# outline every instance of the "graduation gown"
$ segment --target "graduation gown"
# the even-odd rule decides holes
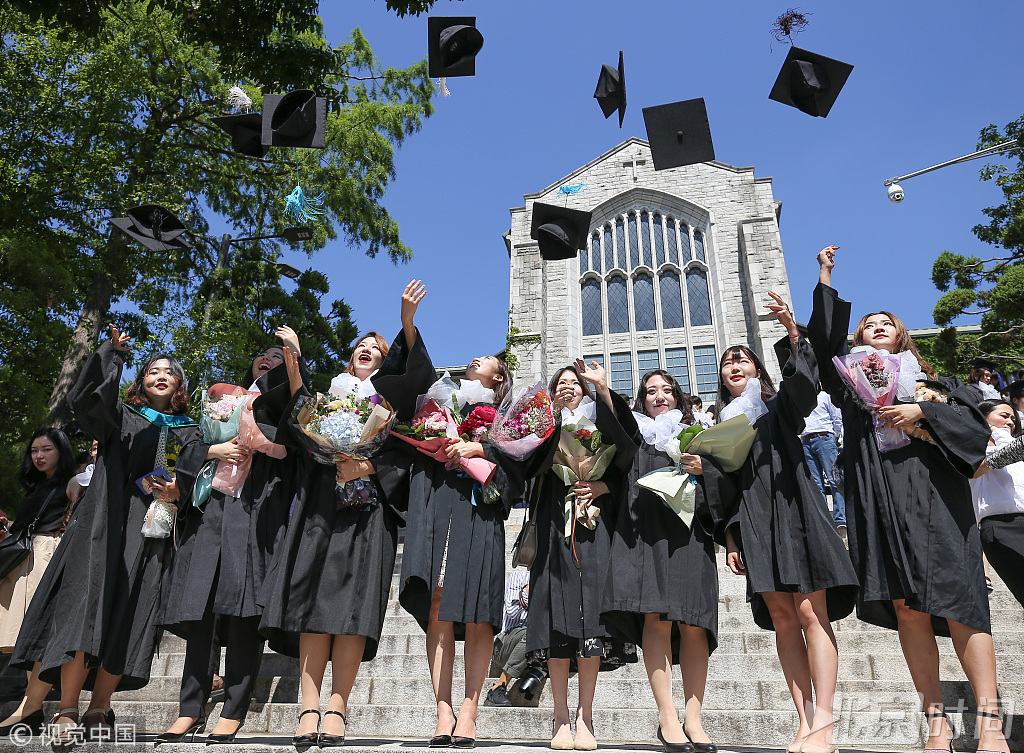
[[[807,329],[821,370],[821,384],[843,413],[844,435],[845,492],[850,553],[861,584],[857,605],[859,619],[890,629],[898,628],[893,599],[905,599],[907,606],[930,615],[937,635],[950,636],[946,618],[990,633],[990,611],[984,579],[980,538],[968,481],[985,457],[990,431],[969,390],[955,377],[939,377],[942,384],[950,390],[949,403],[919,402],[926,419],[925,426],[937,444],[912,437],[908,446],[882,453],[877,449],[870,412],[858,406],[830,359],[847,353],[850,307],[833,288],[819,283],[813,294],[813,312]]]
[[[399,601],[426,632],[433,593],[445,562],[445,573],[438,619],[455,623],[455,640],[464,640],[466,623],[489,623],[496,627],[502,625],[505,569],[505,538],[504,523],[511,507],[523,497],[525,472],[522,464],[506,456],[489,444],[484,444],[486,459],[498,465],[491,484],[500,494],[500,501],[485,503],[475,481],[456,469],[447,471],[444,464],[425,455],[403,441],[402,450],[411,463]],[[411,350],[400,335],[381,369],[385,376],[373,379],[378,391],[390,401],[392,388],[385,381],[405,379],[403,411],[410,417],[417,396],[424,393],[438,377],[420,336]],[[468,404],[460,407],[465,418],[477,405]]]
[[[264,611],[259,628],[274,651],[298,657],[300,633],[362,636],[366,638],[362,661],[370,661],[376,656],[385,618],[396,557],[400,516],[406,481],[405,456],[392,450],[397,440],[389,439],[379,453],[370,460],[377,473],[369,477],[377,487],[377,501],[365,509],[337,508],[336,467],[318,462],[302,447],[297,426],[290,420],[298,396],[311,394],[307,385],[287,403],[275,439],[289,448],[298,465],[295,500],[287,530],[270,567],[260,599]]]
[[[530,593],[526,643],[527,652],[548,649],[568,639],[575,639],[581,643],[586,639],[619,637],[618,631],[611,630],[600,614],[611,546],[610,530],[614,527],[615,505],[620,496],[623,471],[613,460],[600,480],[609,486],[609,493],[595,500],[593,504],[601,510],[594,531],[576,521],[574,542],[566,544],[564,522],[564,499],[571,490],[551,469],[561,432],[557,429],[537,452],[531,475],[539,476],[535,484],[530,514],[535,517],[538,534],[538,551],[530,572]]]
[[[70,662],[78,650],[85,653],[87,665],[122,677],[118,690],[138,689],[149,681],[151,663],[158,641],[157,615],[174,551],[172,537],[160,539],[142,537],[141,529],[153,496],[144,494],[135,481],[154,470],[161,427],[120,401],[119,392],[123,358],[107,341],[88,359],[68,400],[84,431],[100,442],[94,475],[83,499],[76,507],[27,612],[10,664],[29,669],[36,660],[41,663],[40,677],[46,682],[58,682],[61,664]],[[188,500],[206,455],[197,424],[189,422],[168,427],[166,450],[169,467],[172,463],[182,500]],[[151,413],[155,420],[174,423],[184,418]]]
[[[756,434],[751,451],[738,473],[740,494],[730,525],[747,569],[747,596],[756,624],[765,629],[775,629],[762,593],[770,592],[810,594],[825,589],[830,622],[844,618],[853,611],[858,587],[857,575],[823,497],[806,464],[800,437],[805,419],[817,405],[818,370],[810,345],[802,338],[794,356],[786,336],[776,345],[783,376],[776,395],[765,404],[769,411],[754,423]]]
[[[246,618],[258,616],[263,612],[257,601],[269,565],[286,527],[296,481],[296,453],[292,449],[286,457],[277,459],[260,452],[253,453],[250,472],[237,498],[214,489],[202,511],[190,505],[185,508],[180,541],[171,570],[170,585],[158,622],[172,632],[187,638],[187,623],[210,619],[213,614]],[[253,402],[253,414],[260,429],[269,441],[275,442],[278,424],[291,397],[285,367],[281,365],[261,377],[257,383],[261,393]]]
[[[635,484],[640,477],[652,471],[673,465],[669,456],[646,443],[626,401],[613,391],[616,415],[611,412],[603,401],[598,401],[597,427],[619,447],[616,462],[628,462],[611,536],[611,546],[601,611],[603,619],[616,628],[630,641],[642,646],[645,614],[659,614],[663,619],[705,628],[711,653],[717,647],[719,588],[712,533],[723,519],[722,500],[730,500],[735,493],[734,481],[711,458],[702,456],[704,473],[697,477],[696,512],[691,528],[687,528],[655,493]],[[679,661],[679,632],[673,625],[673,664]]]

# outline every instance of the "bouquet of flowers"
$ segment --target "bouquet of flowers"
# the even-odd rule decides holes
[[[541,382],[533,386],[507,395],[498,411],[489,433],[489,441],[507,455],[517,460],[522,460],[529,456],[555,430],[556,422],[552,408],[552,403]]]
[[[585,506],[577,501],[573,486],[578,481],[595,481],[601,478],[615,456],[616,450],[615,445],[602,444],[600,432],[592,421],[581,416],[575,425],[563,425],[560,432],[558,447],[554,456],[552,471],[571,489],[565,498],[563,508],[564,527],[566,542],[571,539],[576,520],[591,530],[595,528],[600,509],[593,505]]]
[[[343,374],[333,380],[328,394],[317,393],[314,397],[299,396],[290,421],[297,427],[306,447],[317,462],[333,466],[339,457],[345,459],[367,460],[380,450],[388,436],[395,419],[395,413],[390,404],[363,382],[350,375]],[[337,509],[365,509],[377,501],[376,486],[367,476],[337,485]]]
[[[230,441],[238,437],[241,417],[245,407],[252,396],[258,395],[258,392],[250,392],[236,385],[217,383],[202,391],[201,396],[201,410],[199,424],[203,440],[207,444],[218,444]],[[201,510],[210,497],[215,486],[214,481],[221,469],[219,460],[214,459],[205,463],[199,473],[193,490],[192,505]]]
[[[468,433],[466,438],[470,441],[481,441],[471,437],[482,427],[486,432],[486,426],[482,424],[482,414],[476,414],[482,407],[478,406],[461,424],[455,420],[452,410],[431,397],[421,406],[409,425],[395,425],[392,434],[413,445],[421,452],[453,469],[457,463],[451,462],[446,453],[446,449],[452,440],[461,439],[463,426]],[[457,464],[466,474],[484,486],[489,485],[496,470],[496,465],[483,458],[461,458]]]
[[[910,438],[902,429],[886,426],[882,422],[878,412],[879,407],[892,405],[897,396],[902,363],[900,357],[872,348],[858,349],[844,356],[836,356],[832,359],[838,373],[848,385],[854,398],[862,407],[871,412],[876,443],[881,452],[900,448],[910,443]]]
[[[748,416],[742,412],[708,429],[695,425],[690,426],[679,433],[673,441],[668,442],[665,451],[673,461],[673,466],[651,472],[638,479],[637,484],[656,493],[669,508],[673,510],[687,527],[691,526],[695,511],[695,479],[680,468],[681,457],[684,452],[692,454],[701,453],[715,458],[726,472],[736,472],[743,464],[752,447],[755,431]]]

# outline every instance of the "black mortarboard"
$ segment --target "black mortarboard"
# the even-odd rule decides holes
[[[625,80],[622,51],[619,51],[618,70],[607,64],[603,65],[599,78],[594,96],[598,101],[606,119],[617,110],[619,114],[619,126],[622,127],[623,120],[626,107],[626,95]]]
[[[998,369],[998,365],[994,361],[979,357],[971,360],[971,365],[972,369],[984,369],[995,373]]]
[[[853,69],[852,65],[792,46],[768,98],[794,107],[811,116],[826,117]]]
[[[537,240],[542,258],[549,261],[573,258],[577,256],[577,250],[585,248],[590,229],[591,213],[559,206],[535,202],[532,207],[532,217],[531,238]]]
[[[484,40],[482,35],[475,27],[476,17],[428,17],[428,75],[432,78],[467,76],[475,76],[475,56],[482,48]]]
[[[642,109],[655,170],[661,170],[715,160],[715,155],[705,102],[703,97]]]
[[[262,128],[261,143],[265,146],[277,146],[322,149],[326,148],[326,99],[317,97],[313,90],[293,90],[285,95],[265,95],[263,101]]]
[[[184,250],[190,245],[180,236],[187,230],[177,217],[163,206],[155,204],[149,204],[129,209],[127,218],[111,218],[109,222],[133,239],[154,251]]]
[[[247,155],[257,157],[265,157],[270,147],[262,143],[262,123],[263,119],[261,113],[247,113],[212,118],[212,122],[221,128],[232,137],[232,147],[234,151]]]

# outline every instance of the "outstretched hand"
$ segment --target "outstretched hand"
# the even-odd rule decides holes
[[[600,392],[607,389],[607,381],[605,369],[595,361],[591,362],[590,366],[587,366],[583,359],[576,359],[575,363],[575,367],[580,378],[594,385],[595,389]]]
[[[769,296],[774,300],[774,303],[766,304],[764,307],[770,310],[769,316],[776,319],[785,327],[791,338],[799,337],[799,331],[797,327],[791,311],[788,305],[779,295],[774,292],[769,292]]]
[[[112,325],[109,325],[110,331],[110,341],[115,350],[122,352],[128,351],[131,349],[130,342],[130,336],[126,333],[121,333],[117,328]]]
[[[287,345],[283,347],[283,354],[287,372],[289,379],[289,385],[292,396],[296,394],[302,389],[303,384],[298,362],[298,354]]]
[[[282,341],[282,345],[291,348],[296,355],[301,355],[301,351],[298,339],[297,334],[293,329],[283,324],[275,331],[274,336],[278,338]]]
[[[408,283],[403,292],[401,300],[401,321],[407,348],[411,348],[415,344],[416,332],[414,321],[414,317],[420,303],[427,293],[427,289],[421,280],[413,280]]]
[[[830,245],[819,252],[817,256],[817,260],[820,266],[819,281],[829,286],[831,282],[831,272],[835,265],[835,252],[840,247],[836,245]]]

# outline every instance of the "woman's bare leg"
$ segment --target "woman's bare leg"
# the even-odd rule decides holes
[[[686,739],[678,718],[678,713],[673,702],[671,682],[672,658],[671,636],[673,623],[662,619],[659,614],[647,614],[645,618],[642,651],[650,685],[659,711],[659,723],[664,739],[671,743],[684,743]]]
[[[804,742],[826,748],[832,745],[834,728],[834,698],[836,690],[838,671],[838,652],[836,638],[829,622],[825,590],[809,594],[794,594],[795,605],[806,641],[806,650],[814,696],[814,707],[810,725],[810,733],[804,738]]]
[[[709,660],[709,648],[706,629],[679,623],[681,636],[680,659],[680,669],[683,682],[685,702],[684,719],[684,732],[691,742],[708,743],[712,742],[702,727],[701,714],[707,680]]]
[[[962,667],[971,685],[978,703],[978,711],[999,715],[999,706],[994,648],[992,635],[953,621],[948,620],[952,641]],[[1009,752],[1000,720],[992,717],[978,716],[979,749],[983,751]]]
[[[319,712],[321,689],[326,668],[331,652],[331,635],[321,634],[301,633],[300,638],[300,711],[315,710]],[[317,733],[320,720],[319,714],[303,714],[299,718],[296,736],[310,735]]]
[[[768,592],[761,594],[771,614],[776,636],[777,653],[798,714],[798,728],[794,743],[803,741],[810,732],[810,718],[813,714],[813,706],[811,680],[808,654],[793,593]]]
[[[454,734],[458,736],[476,738],[476,722],[479,699],[492,656],[494,631],[491,623],[466,623],[466,634],[464,651],[465,665],[465,697],[461,705],[457,723]]]
[[[452,703],[452,687],[455,653],[454,626],[452,622],[440,622],[438,617],[442,588],[435,588],[432,599],[426,636],[427,659],[437,706],[437,722],[433,736],[454,734],[455,716]]]

